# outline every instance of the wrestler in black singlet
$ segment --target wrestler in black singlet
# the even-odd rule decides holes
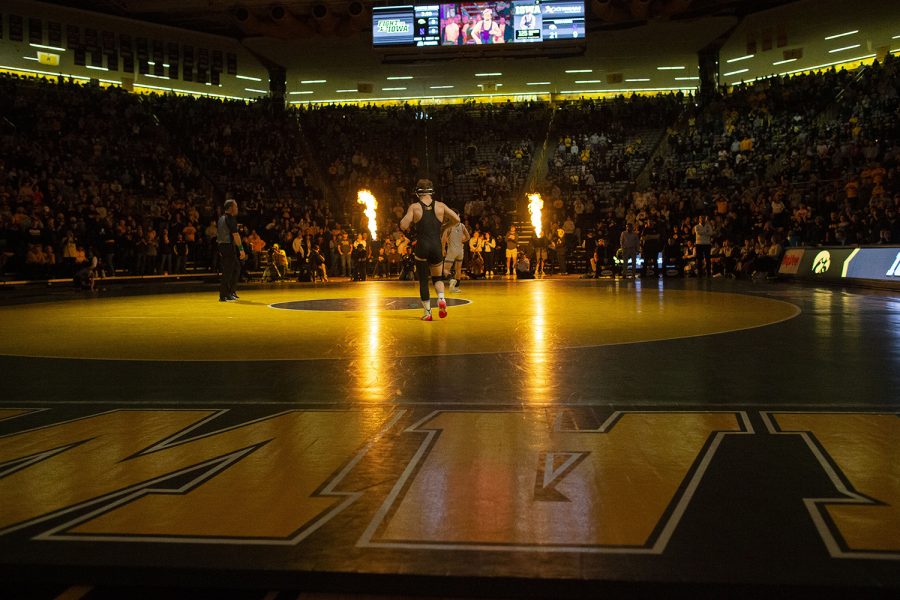
[[[415,259],[426,262],[431,266],[443,263],[443,256],[441,246],[441,229],[442,225],[435,215],[434,208],[436,201],[432,199],[431,204],[427,205],[420,200],[418,201],[422,209],[422,218],[415,224],[417,241],[414,252]]]

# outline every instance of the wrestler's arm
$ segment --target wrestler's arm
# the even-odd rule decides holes
[[[414,221],[415,209],[414,211],[415,204],[411,204],[408,208],[406,215],[401,219],[400,224],[400,228],[405,231],[409,230],[410,227]]]

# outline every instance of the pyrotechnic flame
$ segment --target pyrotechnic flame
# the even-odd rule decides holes
[[[368,217],[368,227],[373,241],[377,239],[376,211],[378,204],[376,199],[370,191],[366,190],[359,190],[357,198],[357,203],[366,205],[365,206],[364,214]]]
[[[528,194],[529,204],[529,212],[531,216],[531,220],[536,236],[541,236],[542,232],[542,210],[544,203],[540,194]]]

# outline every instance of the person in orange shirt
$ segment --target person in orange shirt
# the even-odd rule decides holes
[[[850,177],[850,179],[844,186],[845,193],[847,200],[855,201],[858,197],[859,191],[859,183],[855,175]]]
[[[266,245],[265,241],[259,236],[255,230],[252,230],[247,239],[250,249],[250,263],[249,267],[252,271],[258,269],[258,263],[259,255],[264,249]]]

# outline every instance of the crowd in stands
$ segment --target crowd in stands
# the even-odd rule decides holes
[[[466,263],[475,275],[510,272],[508,231],[521,214],[525,179],[543,156],[546,240],[511,242],[530,256],[531,271],[605,273],[618,268],[636,235],[638,251],[678,272],[742,276],[774,270],[785,247],[803,245],[900,244],[898,161],[900,154],[900,67],[891,56],[857,71],[834,71],[756,81],[701,104],[679,94],[573,102],[551,108],[534,103],[416,107],[331,106],[284,110],[266,101],[249,104],[167,95],[142,96],[122,90],[40,79],[0,78],[0,272],[29,278],[70,277],[84,270],[139,275],[217,270],[215,222],[226,196],[238,199],[250,274],[267,268],[271,278],[340,275],[356,278],[411,276],[411,241],[395,226],[412,196],[411,182],[435,170],[439,194],[460,212],[472,234]],[[378,239],[369,239],[355,193],[369,187],[381,201]],[[709,216],[711,261],[696,246],[699,215]]]
[[[98,273],[139,275],[184,273],[187,265],[204,270],[217,270],[216,223],[225,197],[241,198],[248,235],[255,229],[271,244],[301,236],[316,238],[327,224],[330,214],[312,180],[295,117],[261,103],[254,105],[166,95],[140,96],[118,88],[81,85],[68,81],[1,76],[0,81],[0,245],[0,272],[31,278],[71,277],[96,260]]]
[[[742,86],[702,107],[689,102],[669,128],[667,139],[652,160],[648,185],[607,207],[575,197],[552,212],[552,228],[564,228],[570,249],[584,249],[583,268],[588,270],[591,258],[600,265],[617,266],[622,232],[630,224],[641,239],[650,238],[648,255],[654,253],[660,240],[663,261],[681,272],[697,273],[694,228],[701,213],[711,216],[713,263],[718,274],[737,276],[773,272],[786,246],[814,245],[900,244],[900,187],[896,178],[900,154],[900,71],[897,58],[890,57],[856,72],[834,70],[789,78],[777,77]],[[555,180],[544,188],[554,199],[560,196]]]

